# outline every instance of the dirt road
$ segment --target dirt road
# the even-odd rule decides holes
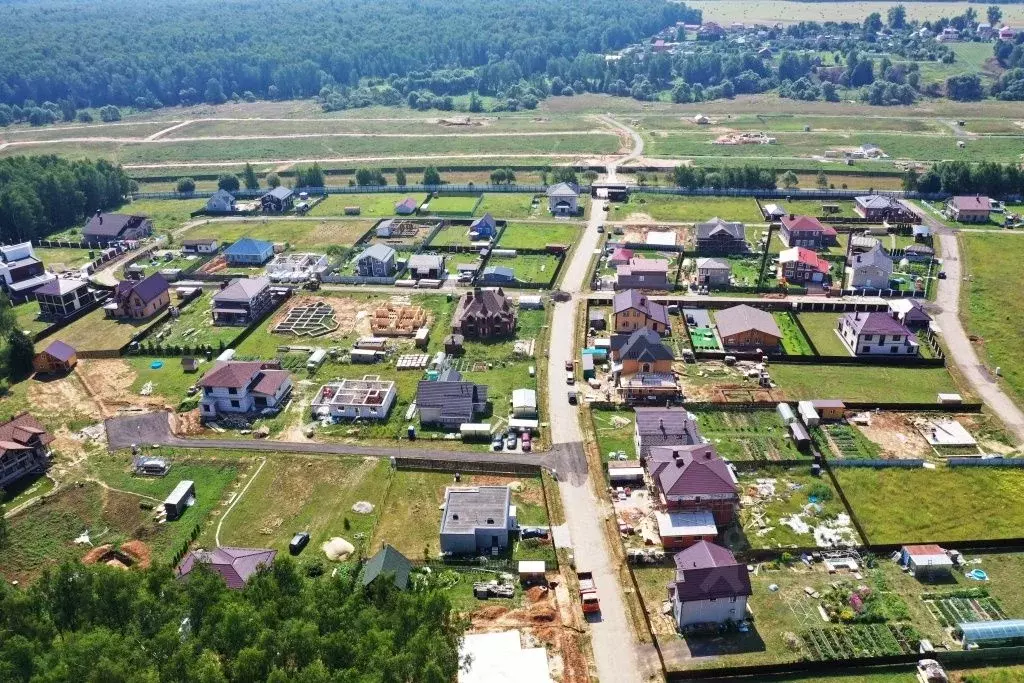
[[[1024,414],[1002,389],[978,356],[963,326],[960,316],[960,287],[963,277],[963,271],[958,240],[956,232],[944,226],[924,210],[909,202],[904,202],[937,234],[939,242],[939,253],[946,278],[938,280],[938,290],[936,302],[940,309],[936,319],[948,348],[950,357],[978,396],[990,407],[1016,437],[1019,443],[1024,443]]]

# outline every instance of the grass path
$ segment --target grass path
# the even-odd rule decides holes
[[[229,507],[220,518],[217,525],[215,533],[215,543],[217,547],[221,547],[219,538],[221,529],[224,521],[255,480],[266,464],[268,458],[263,458],[259,466],[249,479],[245,486],[233,500]]]

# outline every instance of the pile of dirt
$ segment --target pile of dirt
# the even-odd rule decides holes
[[[82,557],[82,563],[88,565],[102,563],[108,566],[123,569],[128,569],[136,566],[144,569],[149,567],[151,563],[151,551],[145,543],[133,539],[115,549],[112,544],[104,544],[91,549]]]
[[[148,568],[151,564],[151,550],[147,544],[139,540],[131,540],[124,543],[120,546],[120,550],[134,559],[137,565],[143,569]]]
[[[110,544],[106,544],[97,546],[88,551],[81,559],[82,564],[89,565],[97,563],[103,556],[114,547]]]
[[[322,544],[322,549],[327,557],[332,561],[342,561],[346,559],[354,553],[355,549],[353,545],[345,539],[340,537],[334,537]]]

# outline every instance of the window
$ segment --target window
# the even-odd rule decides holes
[[[894,345],[890,347],[890,352],[893,353],[897,353],[898,351],[898,346]]]
[[[735,596],[733,596],[730,598],[730,602],[735,603],[737,599]]]
[[[864,341],[867,342],[871,342],[873,339],[873,335],[867,334],[869,335],[864,335]]]
[[[230,404],[232,408],[239,408],[241,403],[237,400],[232,400],[231,399]]]
[[[237,393],[238,393],[236,388],[229,388],[228,390],[228,394],[231,395],[237,395]]]

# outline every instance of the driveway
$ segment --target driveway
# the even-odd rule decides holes
[[[277,440],[184,438],[176,436],[171,432],[168,412],[155,412],[111,418],[104,422],[110,451],[137,446],[153,445],[170,446],[194,449],[228,449],[264,452],[391,457],[442,460],[451,462],[524,464],[552,468],[559,462],[563,447],[553,449],[547,453],[537,454],[501,453],[427,449],[415,447],[405,448],[371,447],[339,443],[299,442],[286,442]]]
[[[960,286],[964,276],[956,232],[946,227],[916,205],[906,202],[938,236],[938,254],[942,261],[942,267],[947,277],[939,280],[936,302],[939,311],[935,318],[949,351],[948,357],[952,359],[973,390],[1003,422],[1008,430],[1014,434],[1019,443],[1024,443],[1024,414],[1002,389],[979,358],[962,324],[960,317]]]

